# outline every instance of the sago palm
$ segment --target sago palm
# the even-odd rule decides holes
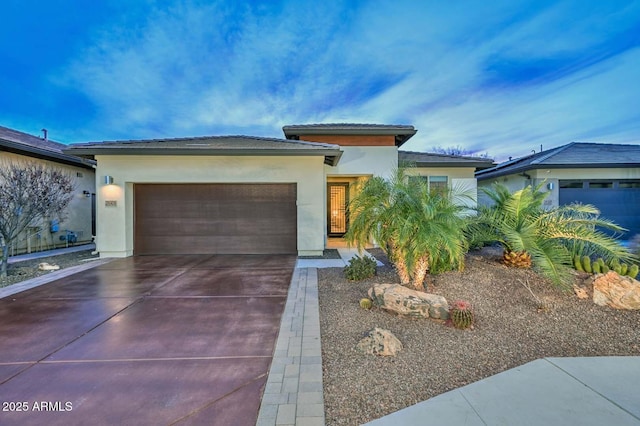
[[[349,205],[352,222],[345,238],[351,243],[355,243],[359,248],[371,240],[377,241],[385,250],[389,258],[394,264],[403,284],[407,284],[411,281],[414,288],[420,290],[424,289],[424,280],[429,270],[447,270],[462,267],[466,250],[464,234],[465,221],[464,217],[465,203],[455,203],[456,199],[450,192],[431,192],[423,180],[409,179],[401,168],[390,181],[377,177],[373,177],[360,186]]]
[[[588,245],[596,254],[609,259],[629,260],[634,257],[613,238],[597,229],[604,228],[618,232],[624,230],[612,222],[600,217],[598,209],[590,205],[573,204],[549,209],[543,208],[543,203],[548,194],[541,191],[542,183],[534,187],[529,186],[512,194],[504,185],[496,184],[490,189],[483,190],[495,204],[490,207],[480,208],[478,218],[470,229],[475,240],[487,242],[498,242],[504,249],[503,259],[507,265],[525,267],[532,265],[556,285],[567,286],[571,277],[569,273],[573,258],[571,248],[577,245]]]

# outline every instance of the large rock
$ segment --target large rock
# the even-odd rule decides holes
[[[368,333],[368,335],[359,342],[357,346],[357,349],[364,353],[382,356],[394,356],[403,349],[403,345],[390,331],[376,327]]]
[[[385,310],[412,317],[441,319],[445,320],[449,318],[447,301],[443,296],[412,290],[406,287],[396,284],[377,284],[370,288],[368,293],[374,304]]]
[[[607,273],[596,277],[593,282],[593,301],[598,305],[603,306],[607,305],[615,309],[635,310],[640,309],[640,282],[627,276],[621,276],[613,271]]]

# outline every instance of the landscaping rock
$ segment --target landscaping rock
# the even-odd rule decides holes
[[[369,297],[373,300],[375,305],[385,310],[412,317],[441,319],[445,320],[449,318],[448,307],[448,302],[443,296],[412,290],[406,287],[396,284],[377,284],[368,290]]]
[[[403,349],[403,345],[390,331],[376,327],[368,333],[368,335],[359,342],[357,346],[357,349],[364,353],[382,356],[396,356],[397,353]]]
[[[575,285],[574,284],[573,289],[576,295],[579,299],[586,299],[589,297],[586,289],[585,288],[580,286]]]
[[[60,268],[60,266],[59,265],[51,264],[44,262],[40,263],[39,262],[38,269],[41,271],[50,271],[59,270]]]
[[[593,301],[598,305],[603,306],[607,305],[615,309],[634,310],[640,309],[640,282],[627,276],[621,276],[612,270],[607,273],[599,275],[593,280]]]

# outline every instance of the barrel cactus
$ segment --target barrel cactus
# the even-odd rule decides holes
[[[474,321],[474,316],[471,304],[468,302],[463,300],[460,300],[453,302],[453,303],[450,309],[450,318],[454,327],[461,329],[466,329],[472,326]]]
[[[372,307],[372,303],[371,299],[367,298],[362,298],[359,303],[361,308],[368,310],[370,310]]]

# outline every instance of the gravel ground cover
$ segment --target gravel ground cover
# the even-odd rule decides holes
[[[345,279],[341,268],[318,269],[326,425],[358,425],[467,384],[543,357],[640,355],[640,311],[620,311],[595,305],[590,299],[579,300],[573,292],[564,292],[555,288],[532,271],[507,268],[499,263],[499,251],[486,249],[468,254],[465,271],[447,273],[431,277],[428,291],[445,296],[450,303],[460,298],[472,303],[477,319],[472,330],[458,330],[440,321],[410,319],[389,314],[379,309],[362,310],[358,303],[373,283],[398,283],[397,276],[389,266],[379,267],[376,277],[359,282],[350,282]],[[397,357],[379,357],[359,353],[355,348],[357,342],[376,326],[390,330],[405,346]],[[381,262],[389,263],[380,250],[370,250]],[[584,275],[575,279],[582,284]]]
[[[62,269],[84,263],[90,259],[99,259],[98,255],[91,255],[92,250],[86,250],[77,252],[18,262],[8,265],[8,276],[5,278],[0,278],[0,288],[4,287],[33,278],[50,273],[52,271],[39,271],[38,265],[44,262],[57,265]]]

